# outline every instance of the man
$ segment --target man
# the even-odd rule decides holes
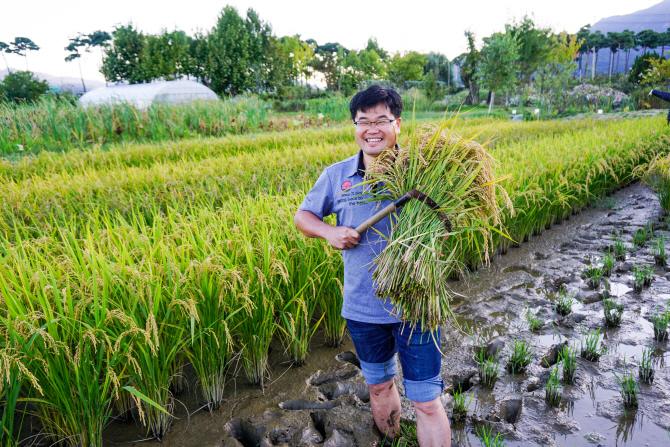
[[[355,95],[350,102],[350,113],[355,126],[355,141],[361,150],[355,155],[325,169],[295,215],[294,221],[298,229],[307,237],[325,239],[335,248],[342,251],[344,263],[343,317],[347,319],[347,325],[359,358],[363,375],[370,388],[370,404],[377,428],[390,439],[398,436],[401,406],[399,395],[393,379],[398,370],[396,358],[397,352],[401,362],[406,396],[413,402],[417,419],[417,435],[421,447],[449,447],[451,442],[449,422],[440,399],[444,384],[440,376],[441,356],[439,348],[439,331],[435,334],[423,332],[419,323],[413,332],[390,313],[392,306],[388,301],[377,298],[370,268],[373,257],[384,249],[386,240],[380,233],[388,237],[391,231],[391,219],[387,217],[361,235],[354,229],[378,210],[376,202],[365,202],[360,195],[363,189],[355,186],[362,182],[366,170],[384,149],[396,147],[401,127],[402,100],[396,91],[375,85]],[[337,221],[336,226],[323,223],[323,217],[336,213]]]

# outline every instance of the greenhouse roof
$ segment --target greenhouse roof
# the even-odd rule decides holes
[[[121,102],[131,103],[140,108],[146,108],[153,104],[176,103],[190,102],[196,100],[214,100],[218,99],[217,95],[209,88],[197,82],[189,80],[178,80],[174,81],[162,81],[143,84],[119,85],[99,88],[86,93],[78,100],[83,106]]]

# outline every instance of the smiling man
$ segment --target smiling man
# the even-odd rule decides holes
[[[342,251],[344,263],[343,314],[359,358],[363,375],[370,388],[370,403],[375,422],[380,432],[393,439],[398,436],[401,405],[394,378],[398,371],[397,356],[401,362],[406,397],[413,402],[417,420],[417,436],[421,447],[448,447],[452,444],[449,423],[440,398],[444,386],[440,375],[441,355],[439,348],[440,333],[434,334],[422,331],[419,323],[414,332],[391,314],[392,304],[375,296],[375,286],[370,269],[373,258],[384,249],[391,230],[391,219],[387,217],[360,235],[354,228],[378,211],[377,203],[363,201],[356,185],[362,182],[366,170],[385,148],[397,147],[397,140],[401,127],[402,99],[394,90],[376,85],[354,95],[350,103],[350,112],[354,124],[355,140],[360,149],[356,155],[326,168],[305,198],[294,218],[296,226],[307,237],[325,239],[333,247]],[[323,223],[323,217],[336,214],[336,226]]]

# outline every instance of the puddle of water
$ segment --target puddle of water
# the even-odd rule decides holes
[[[529,282],[525,282],[520,284],[519,284],[510,288],[510,290],[529,289],[533,288],[534,284],[534,283]]]
[[[629,287],[624,284],[618,283],[609,283],[609,287],[610,293],[613,296],[619,297],[633,290],[633,289]]]
[[[566,338],[554,332],[547,334],[538,336],[533,339],[538,344],[544,347],[550,347],[556,344],[558,344],[564,341]]]
[[[534,270],[524,266],[509,266],[511,267],[504,268],[501,273],[511,273],[515,272],[520,271],[524,272],[535,278],[541,277],[543,275],[538,271]]]

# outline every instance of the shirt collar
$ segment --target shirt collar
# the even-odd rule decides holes
[[[351,166],[350,172],[348,176],[349,178],[355,175],[359,175],[362,179],[365,175],[365,167],[363,159],[363,153],[362,149],[359,149],[358,156],[352,161]],[[399,145],[396,143],[395,147],[398,152],[400,150]]]

